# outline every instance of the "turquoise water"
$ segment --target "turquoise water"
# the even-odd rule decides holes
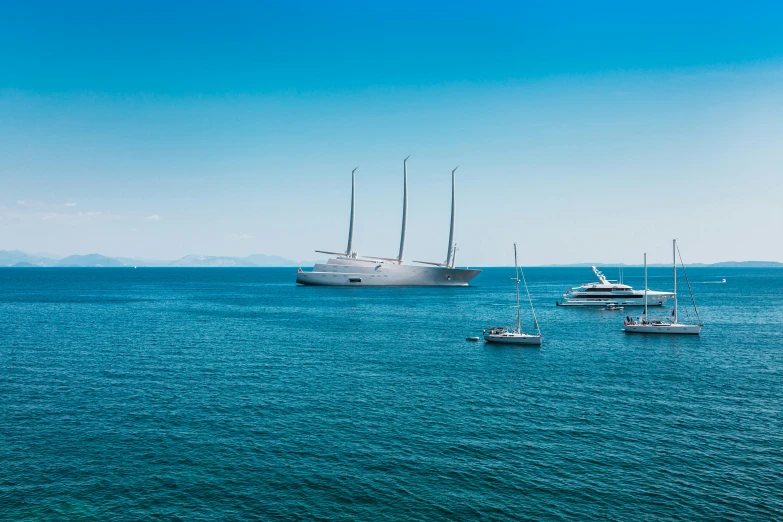
[[[156,516],[186,519],[407,519],[440,520],[725,518],[781,519],[783,508],[783,270],[693,268],[688,271],[706,327],[700,337],[632,336],[621,332],[624,312],[555,308],[554,302],[566,288],[593,279],[589,268],[531,268],[526,271],[544,335],[543,348],[497,347],[463,340],[489,324],[513,322],[511,269],[486,269],[470,288],[322,288],[294,286],[295,269],[171,269],[0,269],[0,518],[138,518]],[[670,270],[652,268],[650,288],[670,288]],[[625,282],[642,287],[641,269],[627,268]]]

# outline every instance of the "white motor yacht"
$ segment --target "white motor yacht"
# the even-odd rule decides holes
[[[417,265],[403,265],[403,258],[406,238],[408,193],[407,186],[407,157],[404,161],[404,184],[402,226],[399,253],[396,258],[389,258],[369,256],[360,256],[353,248],[355,213],[355,173],[358,168],[353,170],[352,175],[351,209],[348,242],[345,252],[315,251],[324,254],[335,255],[325,263],[318,263],[309,271],[298,270],[296,282],[303,285],[326,286],[466,286],[481,270],[455,267],[456,245],[454,241],[456,203],[455,198],[455,168],[452,172],[452,197],[449,245],[446,261],[440,263],[419,261],[414,261]]]
[[[664,292],[648,290],[647,292],[636,290],[620,281],[608,280],[596,266],[592,266],[592,270],[598,278],[599,282],[586,283],[566,291],[561,300],[556,302],[557,306],[598,306],[603,307],[613,302],[616,306],[661,306],[674,295],[670,292]]]

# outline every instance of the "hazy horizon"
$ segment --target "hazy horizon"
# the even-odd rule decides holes
[[[316,263],[324,263],[325,259],[314,258],[309,260],[297,260],[271,254],[252,254],[248,256],[215,256],[200,254],[191,254],[175,259],[160,259],[118,256],[105,256],[97,252],[72,254],[67,256],[59,256],[47,254],[0,250],[0,267],[12,267],[20,263],[31,263],[43,267],[66,266],[98,266],[94,264],[83,264],[68,265],[46,264],[46,262],[57,262],[74,258],[86,259],[92,263],[96,262],[94,256],[120,261],[126,266],[175,267],[197,266],[222,267],[236,266],[241,267],[255,266],[260,267],[308,267]],[[624,263],[600,261],[582,261],[584,262],[541,264],[521,264],[526,267],[557,268],[585,268],[594,266],[610,271],[615,268],[640,268],[643,263]],[[717,265],[722,268],[778,268],[783,267],[781,262],[765,260],[724,260],[712,264],[696,263],[687,263],[691,266],[713,267]],[[477,268],[513,267],[509,262],[490,265],[472,265]],[[238,261],[246,264],[210,264],[211,261]],[[670,263],[647,263],[651,267],[669,267]],[[7,255],[17,253],[29,256],[28,260],[20,256]],[[176,264],[187,259],[190,264]]]
[[[218,11],[197,3],[184,8],[140,5],[94,9],[88,5],[8,6],[0,23],[0,45],[7,50],[0,74],[0,250],[53,253],[62,257],[80,252],[143,259],[174,259],[193,254],[238,257],[261,253],[297,260],[316,259],[315,250],[344,251],[347,237],[351,169],[358,165],[355,246],[360,254],[390,257],[398,252],[402,196],[402,159],[409,155],[409,213],[406,260],[444,261],[447,249],[451,169],[458,165],[456,239],[460,266],[510,265],[512,241],[518,242],[523,265],[578,264],[593,258],[637,265],[646,250],[651,264],[669,262],[672,237],[677,237],[687,263],[710,263],[731,260],[783,261],[783,243],[776,241],[783,219],[780,176],[783,157],[783,10],[778,3],[700,4],[659,3],[654,10],[616,2],[597,7],[568,2],[546,7],[501,2],[485,6],[401,3],[393,5],[349,4],[233,4]]]

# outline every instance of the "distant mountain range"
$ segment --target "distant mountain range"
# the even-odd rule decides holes
[[[314,261],[303,261],[299,262],[277,256],[258,254],[242,257],[191,255],[175,260],[143,260],[120,257],[110,257],[98,254],[76,255],[60,258],[52,256],[32,255],[18,250],[8,251],[0,251],[0,267],[125,267],[134,266],[157,267],[295,267],[299,266],[306,267],[314,265]],[[710,264],[694,263],[688,267],[745,268],[783,268],[783,263],[771,261],[727,261]],[[613,263],[579,263],[577,264],[545,265],[555,267],[589,267],[593,265],[600,267],[614,267],[637,266]],[[648,266],[671,266],[666,264],[652,264]]]
[[[245,257],[190,255],[173,261],[163,260],[143,260],[120,257],[111,257],[98,254],[76,255],[60,258],[28,254],[21,251],[0,251],[0,267],[127,267],[134,266],[157,267],[287,267],[310,266],[314,263],[310,261],[298,262],[280,257],[257,254]]]

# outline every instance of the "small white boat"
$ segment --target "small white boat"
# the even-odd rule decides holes
[[[687,325],[652,319],[648,321],[642,318],[638,321],[625,325],[625,331],[631,333],[675,334],[683,334],[698,335],[701,329],[701,325]]]
[[[726,279],[724,277],[721,282],[722,283],[726,283]]]
[[[466,336],[466,341],[476,342],[480,340],[480,337],[476,336],[468,336],[467,338]]]
[[[511,331],[506,327],[490,327],[484,331],[484,338],[487,342],[508,344],[531,345],[536,345],[540,346],[542,342],[542,335],[526,334],[519,331]]]
[[[620,306],[616,303],[608,303],[604,308],[605,310],[610,311],[620,311],[624,309],[624,307]]]
[[[524,277],[523,271],[522,276],[533,316],[537,334],[527,334],[521,332],[520,315],[520,309],[519,278],[520,270],[518,266],[516,243],[514,243],[515,269],[515,278],[517,309],[516,329],[513,330],[507,327],[499,326],[493,326],[488,328],[483,331],[483,335],[486,342],[491,343],[511,344],[520,345],[533,345],[540,346],[542,342],[542,337],[530,296]]]
[[[669,334],[677,334],[696,335],[700,334],[703,323],[700,319],[691,290],[691,297],[698,322],[697,324],[683,324],[678,322],[677,277],[676,256],[677,252],[676,239],[673,242],[673,256],[674,306],[672,314],[672,318],[649,318],[647,312],[647,306],[645,306],[644,314],[641,318],[633,319],[627,316],[624,322],[624,331],[630,333]],[[645,252],[644,259],[645,292],[647,288],[647,259]],[[690,286],[688,282],[689,291]]]

